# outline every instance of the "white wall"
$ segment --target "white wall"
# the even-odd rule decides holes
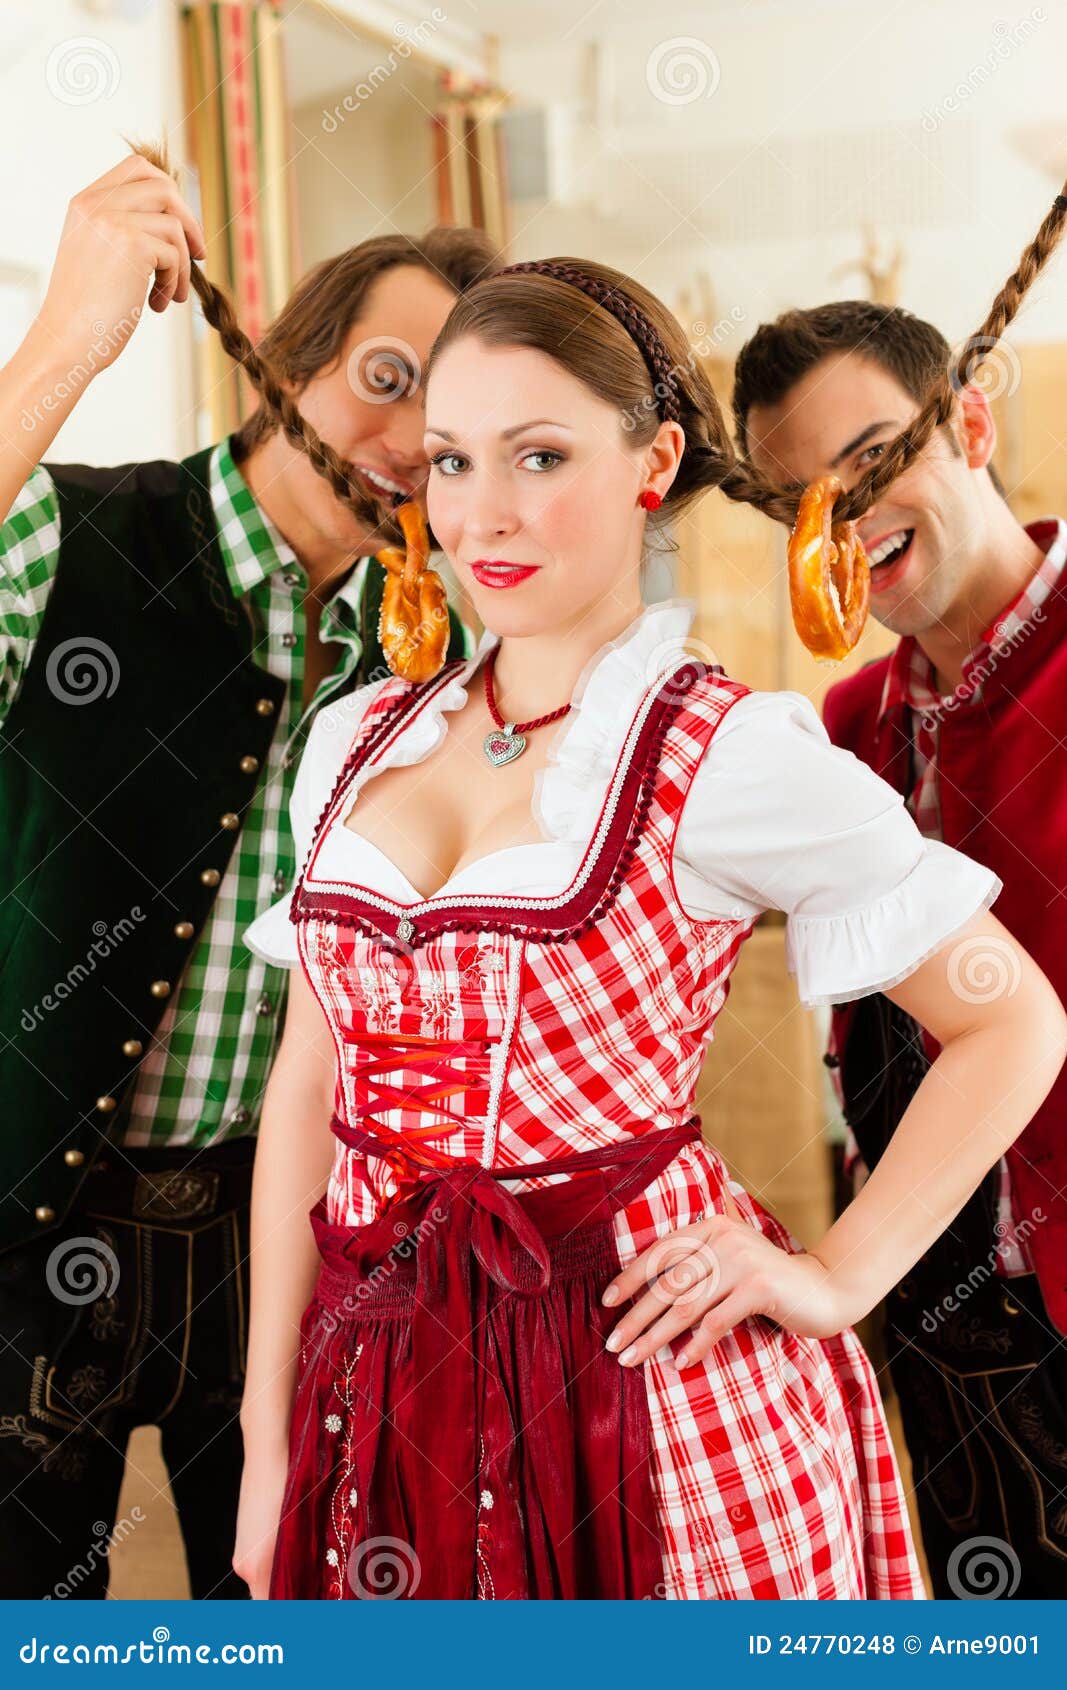
[[[3,160],[3,217],[0,238],[0,269],[32,272],[35,309],[43,296],[68,202],[74,194],[127,155],[123,135],[136,139],[156,138],[165,125],[175,155],[182,158],[181,101],[176,6],[169,0],[104,0],[99,4],[80,4],[75,0],[35,0],[35,4],[0,11],[0,156]],[[147,312],[117,363],[93,381],[48,455],[55,461],[107,464],[163,456],[181,456],[194,448],[191,308],[171,307],[162,317]],[[1,358],[11,355],[13,327],[10,289]]]

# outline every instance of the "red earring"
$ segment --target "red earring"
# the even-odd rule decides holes
[[[659,509],[662,503],[662,497],[652,489],[646,489],[640,494],[638,504],[647,511],[654,511]]]

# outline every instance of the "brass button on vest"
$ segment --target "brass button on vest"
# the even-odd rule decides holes
[[[273,701],[268,698],[260,698],[256,703],[255,707],[258,714],[265,716],[272,714],[275,708]]]
[[[36,1220],[42,1223],[49,1223],[55,1219],[55,1211],[50,1206],[42,1204],[37,1206],[34,1211]]]
[[[212,868],[206,868],[200,872],[200,879],[203,884],[213,888],[218,885],[221,878],[220,870]]]
[[[122,1047],[123,1053],[128,1057],[139,1057],[142,1053],[143,1047],[141,1041],[134,1039],[125,1040]]]
[[[193,935],[194,929],[193,924],[188,921],[184,920],[176,923],[173,930],[175,935],[180,939],[184,940],[188,939]]]
[[[161,998],[168,996],[171,989],[171,985],[169,981],[160,979],[151,983],[150,989],[151,993],[154,997]]]
[[[239,816],[233,812],[225,812],[220,817],[220,824],[223,829],[232,831],[238,828],[240,824]]]
[[[111,1096],[105,1095],[97,1098],[95,1106],[97,1110],[102,1113],[111,1113],[117,1106],[117,1100]]]
[[[252,754],[247,754],[240,759],[239,767],[243,773],[248,773],[256,772],[259,767],[259,759]]]
[[[73,1167],[80,1166],[85,1160],[84,1153],[76,1148],[68,1148],[64,1153],[64,1160],[67,1165]]]

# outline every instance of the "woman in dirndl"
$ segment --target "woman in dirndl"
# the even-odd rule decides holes
[[[265,1098],[255,1172],[245,1471],[235,1564],[258,1597],[323,1599],[923,1598],[904,1492],[872,1366],[852,1329],[939,1235],[1039,1105],[1064,1057],[1064,1012],[1045,977],[988,910],[1002,883],[966,855],[920,834],[897,793],[829,738],[804,694],[754,690],[687,648],[693,604],[641,601],[646,525],[677,519],[722,477],[722,419],[712,389],[671,313],[639,284],[598,264],[559,260],[499,272],[459,299],[433,351],[425,391],[432,531],[486,629],[475,652],[417,683],[391,672],[319,711],[299,769],[292,809],[298,884],[246,930],[251,949],[292,971],[285,1032]],[[787,961],[807,1006],[883,992],[929,1027],[943,1047],[871,1179],[810,1250],[732,1176],[693,1112],[694,1091],[742,944],[767,908],[786,912]],[[984,944],[1014,952],[1019,983],[1010,998],[954,991],[953,958]]]

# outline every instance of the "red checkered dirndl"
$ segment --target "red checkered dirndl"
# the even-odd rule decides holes
[[[650,685],[634,715],[574,882],[558,896],[452,894],[405,906],[362,884],[323,877],[320,848],[363,784],[454,670],[416,688],[391,677],[369,700],[291,902],[303,965],[333,1032],[337,1053],[334,1173],[313,1219],[324,1265],[302,1325],[289,1480],[271,1593],[336,1598],[382,1594],[492,1596],[649,1594],[670,1599],[923,1597],[901,1482],[871,1364],[851,1328],[826,1341],[794,1336],[763,1316],[741,1321],[702,1362],[678,1372],[679,1339],[635,1371],[604,1361],[600,1346],[610,1325],[592,1290],[670,1231],[735,1204],[743,1220],[788,1252],[801,1244],[735,1181],[714,1147],[686,1135],[697,1077],[752,917],[693,920],[682,908],[672,874],[673,840],[694,774],[723,716],[748,688],[684,660]],[[555,1367],[559,1394],[579,1393],[586,1364],[639,1528],[628,1540],[600,1452],[594,1463],[568,1416],[548,1412],[541,1385],[533,1424],[522,1380]],[[671,1152],[638,1186],[617,1167],[595,1210],[596,1251],[576,1271],[566,1234],[583,1235],[569,1204],[592,1176],[575,1156],[626,1157],[632,1140]],[[447,1541],[465,1546],[446,1578],[432,1556],[434,1520],[418,1512],[427,1451],[459,1495]],[[581,1533],[583,1484],[604,1527],[595,1554],[583,1537],[579,1572],[548,1555],[554,1484],[562,1484],[571,1531]],[[449,1296],[445,1259],[470,1287],[462,1322]],[[424,1373],[435,1318],[450,1336],[435,1352],[440,1391]],[[417,1232],[416,1269],[395,1260],[409,1224]],[[418,1377],[424,1384],[405,1400],[398,1433],[397,1398]],[[424,1228],[444,1190],[446,1220]],[[640,1414],[631,1387],[617,1380],[632,1371],[642,1391]],[[515,1219],[541,1203],[532,1234]],[[430,1503],[443,1521],[440,1475]],[[649,1589],[649,1545],[654,1543],[657,1576]],[[380,1575],[405,1587],[378,1592]]]

